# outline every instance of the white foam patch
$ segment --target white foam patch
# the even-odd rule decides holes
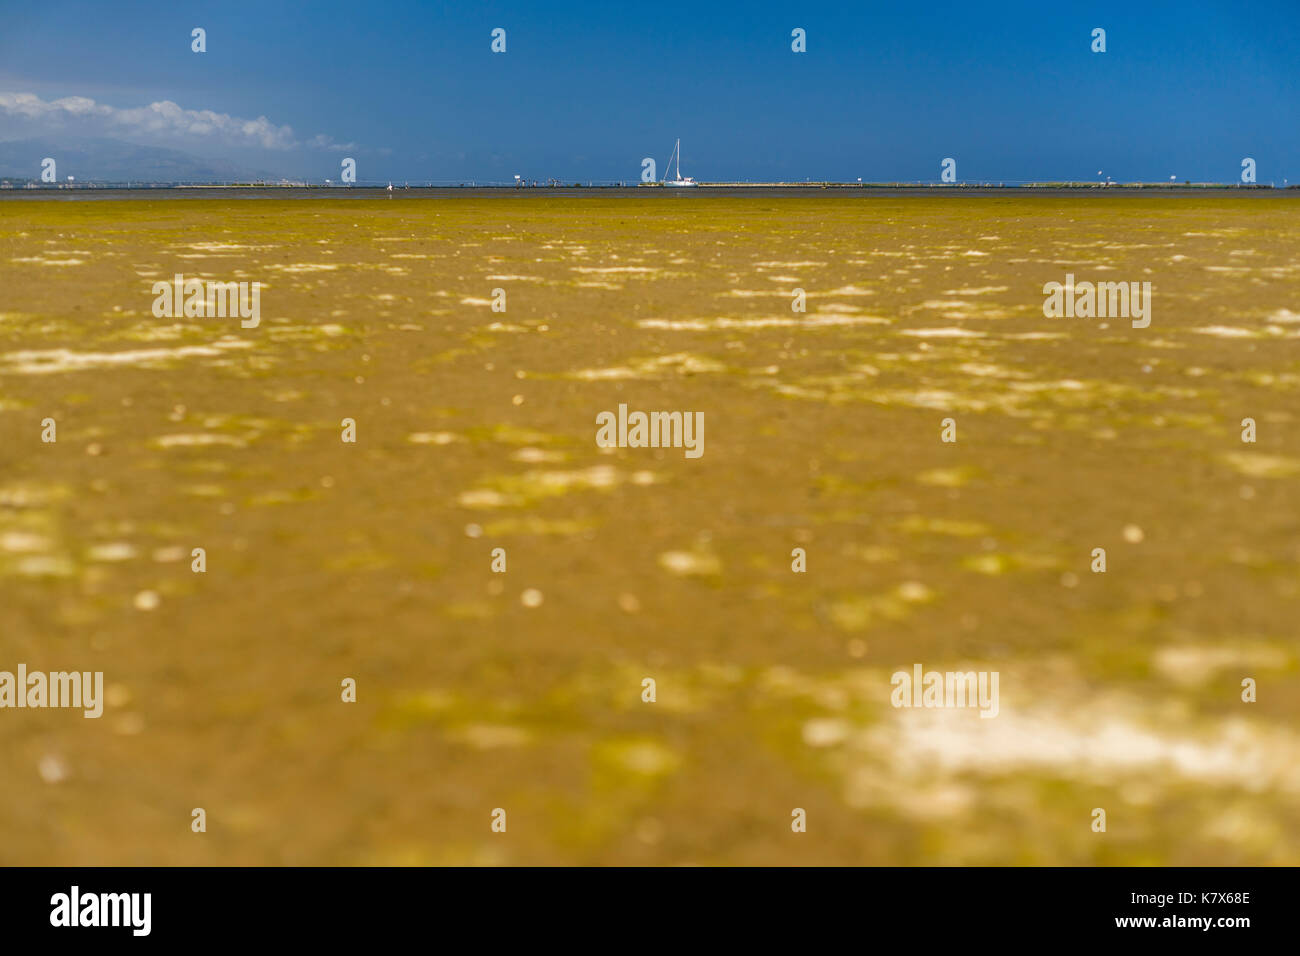
[[[160,348],[129,350],[117,352],[76,352],[66,349],[18,351],[0,355],[0,362],[8,363],[3,372],[15,374],[50,374],[100,368],[155,365],[179,359],[222,356],[227,350],[249,348],[255,344],[249,339],[224,339],[206,346],[184,346],[171,349]]]
[[[656,268],[628,266],[616,267],[576,267],[571,267],[571,271],[593,274],[615,274],[619,273],[638,274],[653,274],[662,271]]]
[[[975,338],[984,337],[986,333],[958,328],[923,328],[903,330],[898,334],[919,337],[962,338]]]
[[[897,709],[887,726],[868,733],[868,739],[888,750],[893,759],[893,771],[911,775],[933,770],[944,776],[1004,774],[1035,770],[1094,783],[1099,779],[1155,773],[1174,775],[1200,784],[1238,787],[1255,792],[1276,788],[1294,792],[1300,790],[1300,748],[1293,733],[1269,730],[1241,719],[1226,718],[1192,736],[1173,729],[1160,731],[1121,714],[1094,713],[1065,715],[1046,708],[1017,712],[1003,699],[998,717],[986,720],[956,709]]]
[[[1201,327],[1191,330],[1199,334],[1208,335],[1223,338],[1249,338],[1258,337],[1259,333],[1253,330],[1244,328],[1217,325],[1213,326]]]
[[[890,320],[872,316],[814,314],[801,318],[771,317],[748,319],[722,318],[677,320],[657,319],[640,320],[637,324],[638,328],[683,331],[704,331],[734,329],[783,328],[788,327],[819,328],[860,325],[890,324]]]
[[[310,273],[334,271],[339,269],[341,265],[329,263],[298,263],[294,264],[272,264],[264,267],[269,270],[290,273]]]
[[[258,246],[210,241],[180,245],[174,248],[184,248],[202,252],[214,252],[244,250],[256,250],[274,248],[269,246]]]
[[[464,437],[454,433],[453,432],[421,432],[408,435],[407,440],[412,443],[416,444],[445,445],[468,441]]]
[[[167,435],[158,437],[150,443],[159,448],[213,446],[218,445],[234,447],[244,447],[248,444],[245,440],[231,435],[206,433],[188,433]]]

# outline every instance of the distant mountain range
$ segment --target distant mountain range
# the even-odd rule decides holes
[[[242,167],[224,160],[203,158],[181,151],[105,138],[87,138],[59,143],[43,140],[0,141],[0,178],[40,180],[42,160],[46,157],[55,158],[58,182],[66,183],[69,175],[77,181],[214,183],[261,181],[279,182],[283,178],[275,173]]]

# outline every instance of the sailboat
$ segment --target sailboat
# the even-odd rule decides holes
[[[680,173],[680,137],[676,142],[673,154],[669,159],[668,164],[665,168],[665,175],[676,159],[676,179],[672,180],[664,179],[663,185],[667,187],[694,187],[698,185],[693,179],[689,177],[683,178]]]

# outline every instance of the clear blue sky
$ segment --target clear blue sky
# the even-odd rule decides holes
[[[1095,179],[1099,169],[1119,180],[1237,180],[1242,156],[1257,159],[1259,181],[1300,182],[1300,0],[951,3],[684,2],[636,5],[622,2],[292,2],[76,2],[0,1],[0,94],[34,94],[37,103],[0,105],[0,139],[93,135],[157,144],[293,176],[337,177],[341,156],[354,156],[361,180],[545,179],[636,180],[645,155],[664,163],[677,136],[683,138],[683,173],[702,179],[936,180],[943,157],[957,158],[959,180]],[[214,122],[147,109],[161,100],[226,117]],[[190,30],[206,28],[208,53],[191,53]],[[490,52],[492,28],[507,30],[507,53]],[[791,29],[807,30],[807,53],[791,52]],[[1090,52],[1094,27],[1107,30],[1107,53]],[[49,105],[69,96],[93,99],[95,108]],[[240,123],[265,116],[268,135]]]

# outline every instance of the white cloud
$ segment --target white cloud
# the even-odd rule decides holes
[[[245,119],[209,110],[190,110],[166,100],[135,108],[117,108],[85,97],[75,96],[47,101],[31,93],[0,92],[0,117],[13,117],[46,130],[75,126],[86,131],[135,135],[156,138],[215,139],[225,145],[258,147],[271,150],[289,150],[303,147],[334,150],[348,150],[358,148],[354,143],[336,144],[331,137],[320,134],[304,143],[299,141],[289,125],[275,125],[265,117]]]
[[[306,143],[308,147],[325,149],[330,151],[345,152],[358,150],[362,147],[353,142],[345,143],[337,143],[330,137],[323,134],[318,134]]]

